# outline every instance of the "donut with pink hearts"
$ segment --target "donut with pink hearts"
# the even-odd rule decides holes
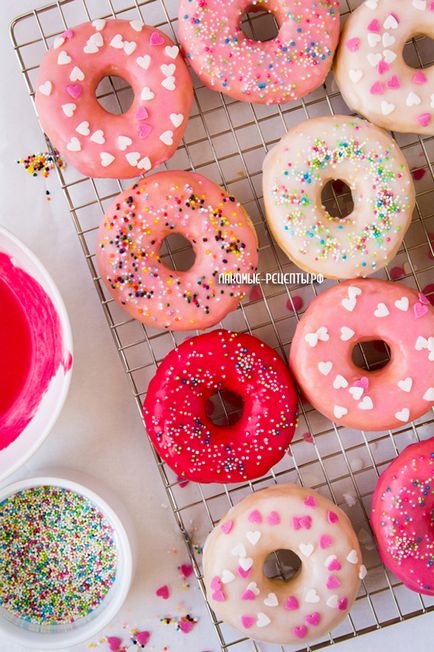
[[[331,420],[348,427],[369,431],[379,431],[399,427],[418,418],[431,409],[434,402],[434,308],[423,294],[402,284],[376,279],[354,279],[332,287],[315,298],[300,320],[290,349],[290,366],[308,401],[320,412]],[[353,362],[352,353],[356,344],[373,340],[383,340],[390,347],[390,360],[384,368],[368,371],[360,368]]]
[[[344,512],[328,499],[309,489],[290,484],[283,484],[255,492],[230,509],[206,540],[203,557],[204,577],[208,600],[219,618],[245,635],[257,640],[281,645],[306,643],[322,636],[338,625],[347,615],[359,590],[360,582],[366,575],[357,538],[350,521]],[[267,577],[264,572],[264,563],[270,554],[281,549],[290,550],[297,554],[301,562],[300,570],[288,581]]]
[[[181,0],[179,12],[179,37],[187,59],[198,76],[209,88],[225,93],[241,101],[269,104],[283,103],[299,99],[319,87],[324,81],[330,69],[339,36],[339,1],[329,0],[320,3],[309,0],[220,0]],[[255,9],[268,11],[274,15],[279,26],[279,31],[275,39],[263,42],[247,38],[241,28],[242,16],[251,6]]]
[[[36,105],[42,127],[53,143],[82,174],[93,177],[131,178],[155,168],[173,155],[184,133],[192,102],[192,81],[178,48],[165,34],[137,20],[108,20],[100,19],[69,29],[55,38],[52,46],[41,63],[36,86]],[[121,77],[129,83],[134,93],[132,105],[124,114],[115,115],[105,110],[96,99],[96,90],[101,80],[111,75]]]
[[[427,135],[434,135],[434,69],[430,67],[425,69],[415,69],[407,65],[403,57],[404,46],[412,37],[421,34],[434,38],[434,2],[430,0],[367,0],[348,17],[343,31],[335,65],[335,77],[341,92],[349,107],[385,129]]]
[[[434,496],[433,486],[434,472],[434,437],[430,439],[410,445],[392,462],[382,474],[376,487],[372,503],[371,522],[383,563],[411,590],[428,595],[434,596],[434,535],[433,530]]]

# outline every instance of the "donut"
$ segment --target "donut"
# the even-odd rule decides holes
[[[290,366],[307,399],[321,414],[342,425],[366,431],[380,431],[398,427],[420,417],[430,409],[434,402],[434,309],[424,295],[401,284],[377,279],[360,279],[341,283],[323,292],[313,301],[300,320],[290,349]],[[385,367],[371,371],[363,370],[352,361],[352,352],[357,343],[382,339],[389,347],[392,357]]]
[[[269,105],[297,100],[319,87],[324,81],[329,71],[339,35],[339,3],[335,0],[318,3],[308,0],[246,0],[181,0],[179,12],[179,38],[186,56],[193,69],[206,86],[242,101],[261,103]],[[279,25],[279,32],[275,39],[264,42],[256,41],[246,37],[241,28],[242,15],[252,6],[263,9],[274,15]]]
[[[102,279],[113,297],[131,316],[145,324],[156,328],[176,330],[206,329],[217,323],[238,306],[245,293],[246,288],[235,283],[219,283],[220,274],[249,274],[255,272],[258,262],[258,243],[255,230],[248,215],[234,197],[213,182],[200,175],[182,171],[160,172],[140,181],[117,197],[105,215],[99,228],[96,257]],[[182,234],[193,246],[195,257],[194,265],[188,271],[176,271],[168,267],[160,258],[159,251],[165,238],[172,233]]]
[[[392,0],[367,0],[349,16],[344,28],[335,64],[335,77],[340,90],[348,106],[378,125],[390,130],[428,135],[434,135],[434,68],[415,69],[406,64],[403,57],[404,44],[414,36],[421,34],[434,38],[434,4],[428,0],[403,0],[399,2]]]
[[[366,572],[356,535],[346,514],[328,499],[313,491],[293,484],[282,484],[255,492],[231,509],[210,534],[205,544],[203,556],[204,578],[208,599],[217,616],[229,625],[256,640],[283,645],[310,641],[321,637],[341,622],[350,610]],[[283,549],[295,552],[302,563],[299,572],[287,581],[264,575],[264,562],[271,553]]]
[[[178,477],[205,483],[234,483],[253,479],[262,476],[283,457],[292,439],[295,427],[297,398],[291,375],[281,358],[268,346],[254,336],[223,330],[215,330],[186,340],[168,354],[159,367],[149,386],[143,409],[143,413],[147,432],[161,458],[174,470]],[[230,426],[216,426],[207,415],[207,403],[210,397],[221,390],[228,390],[243,398],[243,407],[240,419]]]
[[[263,165],[263,190],[267,221],[279,245],[292,261],[305,271],[319,273],[329,278],[343,279],[366,276],[379,270],[395,256],[410,223],[415,202],[414,184],[405,158],[391,137],[375,126],[361,119],[347,116],[327,116],[304,121],[293,127],[267,155]],[[328,181],[339,179],[343,181],[351,188],[355,208],[348,216],[341,218],[332,217],[321,203],[321,192]]]
[[[427,595],[434,596],[434,534],[433,530],[434,496],[433,484],[434,474],[434,437],[430,439],[410,445],[392,462],[382,474],[377,484],[372,503],[371,522],[383,563],[411,590]]]
[[[165,34],[136,20],[107,20],[99,19],[67,30],[55,39],[52,47],[43,57],[36,84],[36,107],[42,127],[54,144],[82,174],[93,177],[131,178],[155,168],[173,155],[184,133],[192,101],[192,81],[178,48]],[[95,94],[100,80],[111,75],[121,77],[132,86],[134,97],[131,107],[120,115],[112,115],[100,105]]]

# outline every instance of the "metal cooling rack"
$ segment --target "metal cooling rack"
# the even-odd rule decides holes
[[[299,425],[287,456],[265,477],[240,485],[184,485],[154,453],[173,513],[184,538],[203,596],[206,600],[200,565],[201,547],[209,531],[231,506],[249,493],[274,483],[297,482],[310,486],[331,498],[349,514],[360,540],[368,572],[351,613],[335,631],[312,645],[297,650],[317,650],[332,644],[434,610],[434,600],[408,591],[382,566],[369,527],[370,500],[379,474],[404,446],[434,433],[433,412],[392,432],[361,432],[334,425],[301,400]],[[194,78],[195,101],[183,144],[164,168],[196,170],[223,185],[243,203],[255,223],[260,242],[260,271],[298,271],[274,243],[264,219],[261,185],[261,166],[265,153],[294,124],[305,118],[336,113],[349,113],[330,74],[324,85],[302,101],[271,107],[241,103],[211,91]],[[139,412],[148,386],[158,364],[174,346],[194,333],[169,333],[150,329],[129,318],[113,301],[101,283],[94,261],[95,237],[100,218],[115,196],[133,182],[83,178],[71,167],[56,171],[90,272]],[[103,17],[138,18],[161,29],[176,41],[178,0],[60,0],[17,17],[11,27],[11,38],[30,96],[34,97],[34,87],[39,61],[58,33],[81,22]],[[434,239],[434,137],[423,139],[414,135],[395,136],[412,169],[417,169],[417,204],[412,225],[394,262],[376,276],[391,279],[399,267],[403,282],[420,290],[433,283]],[[298,306],[302,298],[304,309],[316,295],[334,282],[328,281],[322,285],[292,286],[265,285],[251,291],[238,310],[230,314],[221,324],[225,328],[252,333],[271,345],[285,358],[302,309]],[[208,604],[208,610],[223,652],[294,652],[293,646],[270,646],[243,638],[216,618]],[[117,79],[110,79],[98,88],[99,101],[114,112],[125,110],[132,93]],[[405,59],[415,67],[426,67],[434,62],[432,41],[419,37],[406,44]],[[267,13],[248,13],[243,27],[248,35],[265,39],[275,28]],[[349,190],[335,183],[323,201],[333,215],[349,212],[350,200]],[[192,251],[172,235],[163,254],[170,265],[185,265]],[[365,345],[358,351],[358,362],[368,369],[387,361],[387,350]],[[238,407],[221,396],[214,407],[216,420],[230,420]],[[276,575],[286,576],[291,569],[285,556],[278,555],[270,561]],[[343,21],[360,0],[346,0],[340,7]],[[424,291],[434,292],[434,285]]]

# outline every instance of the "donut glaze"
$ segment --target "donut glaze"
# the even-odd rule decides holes
[[[371,522],[383,563],[411,590],[428,595],[434,595],[434,438],[408,446],[389,466],[382,474],[378,482],[373,498],[371,517]]]
[[[260,477],[282,458],[293,437],[295,427],[297,398],[291,376],[284,362],[270,347],[251,335],[221,330],[216,330],[187,340],[168,354],[159,367],[149,386],[143,409],[144,418],[148,434],[159,454],[179,477],[199,482],[235,483]],[[229,390],[240,396],[244,402],[241,418],[231,426],[217,426],[207,417],[206,408],[208,399],[220,390]]]
[[[318,3],[308,0],[224,0],[181,0],[179,15],[179,37],[187,57],[195,72],[207,86],[242,101],[270,104],[289,102],[301,98],[321,85],[329,71],[339,35],[339,3],[335,0]],[[273,13],[279,25],[279,33],[275,39],[264,42],[256,41],[246,37],[240,27],[242,16],[251,6]]]
[[[360,580],[366,576],[357,537],[346,514],[331,501],[315,492],[292,484],[283,484],[255,492],[230,510],[208,537],[204,550],[204,578],[209,602],[219,618],[244,634],[260,641],[281,644],[294,644],[319,638],[332,629],[344,619],[351,607],[360,587]],[[283,549],[290,549],[298,555],[301,561],[301,567],[297,574],[288,581],[267,578],[263,570],[264,563],[270,553]]]
[[[428,0],[367,0],[350,15],[344,27],[335,66],[335,77],[347,105],[378,125],[390,130],[428,135],[434,135],[434,69],[430,67],[420,70],[408,66],[402,57],[405,43],[416,35],[421,34],[434,38],[434,4]]]
[[[342,425],[367,431],[379,431],[398,427],[421,416],[430,409],[434,402],[434,309],[424,295],[401,284],[375,279],[361,279],[344,282],[324,291],[313,301],[300,320],[290,349],[290,366],[307,399],[317,410],[330,419]],[[357,343],[382,339],[390,348],[392,360],[384,367],[370,372],[356,366],[352,360],[352,350]]]
[[[364,120],[347,116],[327,116],[305,121],[292,128],[268,154],[263,165],[263,189],[267,220],[278,243],[291,260],[308,272],[322,273],[325,277],[344,279],[368,275],[380,269],[395,256],[410,223],[415,202],[414,184],[405,159],[399,148],[388,134]],[[345,218],[333,218],[322,205],[321,192],[327,182],[334,179],[341,179],[351,188],[355,209]]]
[[[103,280],[115,300],[134,318],[156,328],[179,330],[205,329],[217,323],[238,306],[245,293],[244,286],[232,284],[219,284],[219,275],[225,273],[253,273],[258,263],[257,236],[249,217],[240,204],[219,186],[199,174],[180,171],[158,173],[144,179],[118,196],[108,210],[100,226],[97,248],[97,262]],[[196,259],[189,271],[175,271],[164,264],[160,258],[159,251],[164,239],[172,233],[179,233],[192,243]]]
[[[36,105],[42,127],[54,144],[82,174],[93,177],[128,178],[137,176],[161,164],[173,155],[184,133],[192,101],[192,81],[178,48],[165,34],[138,21],[100,19],[69,29],[55,39],[52,48],[46,53],[40,67],[36,87]],[[99,82],[108,75],[122,77],[133,88],[134,98],[131,107],[122,115],[114,115],[106,111],[98,102],[95,95]]]

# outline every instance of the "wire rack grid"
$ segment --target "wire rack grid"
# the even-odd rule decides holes
[[[185,541],[204,600],[206,596],[201,574],[200,555],[207,533],[230,507],[251,492],[275,483],[294,482],[310,486],[332,499],[347,512],[359,536],[368,572],[350,615],[334,632],[308,647],[274,646],[245,639],[218,619],[207,605],[222,652],[286,652],[314,650],[434,610],[434,600],[408,591],[382,565],[369,528],[370,501],[379,474],[405,446],[433,434],[434,417],[432,411],[417,421],[390,432],[362,432],[340,427],[324,418],[300,397],[300,415],[296,434],[287,455],[266,477],[238,485],[201,485],[181,482],[153,451],[173,513]],[[265,154],[291,126],[306,118],[337,113],[349,113],[330,74],[323,86],[300,102],[271,107],[241,103],[207,89],[194,77],[194,103],[183,143],[165,168],[198,171],[224,186],[244,204],[256,227],[260,244],[260,272],[298,271],[274,243],[264,219],[260,169]],[[128,319],[107,293],[95,266],[95,235],[103,213],[117,194],[130,185],[132,181],[104,180],[83,177],[70,166],[63,170],[57,167],[57,174],[92,278],[140,414],[147,387],[160,361],[174,346],[195,333],[160,332]],[[178,1],[174,0],[60,0],[17,17],[11,25],[11,38],[27,88],[33,100],[38,63],[57,35],[83,21],[112,17],[142,20],[163,30],[176,42]],[[375,276],[401,282],[433,294],[434,240],[434,139],[408,135],[395,136],[417,178],[417,204],[412,224],[394,262]],[[222,327],[256,335],[286,357],[295,328],[303,310],[317,294],[334,283],[328,280],[323,285],[264,285],[252,289],[238,309],[223,320]],[[101,104],[116,114],[128,109],[132,91],[120,79],[105,79],[96,91]],[[434,63],[434,49],[430,40],[418,35],[407,44],[403,55],[412,67],[426,67]],[[191,259],[191,249],[182,238],[173,235],[165,242],[161,255],[173,268],[185,268]],[[330,184],[323,199],[330,213],[337,216],[351,212],[351,192],[342,184]],[[247,13],[242,27],[249,37],[267,39],[275,29],[274,17],[263,12]],[[388,350],[373,341],[355,352],[359,365],[369,370],[387,362]],[[214,404],[214,420],[228,423],[235,417],[240,405],[220,393]],[[286,579],[295,570],[285,554],[276,553],[270,561],[270,574]],[[360,1],[344,0],[340,9],[343,22]]]

